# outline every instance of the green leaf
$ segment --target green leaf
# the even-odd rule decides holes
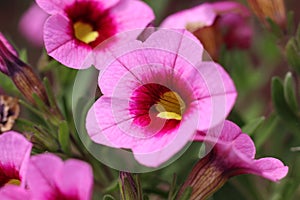
[[[246,133],[251,136],[252,134],[253,136],[253,134],[262,123],[263,121],[264,123],[265,117],[263,116],[261,117],[260,117],[256,119],[254,119],[249,122],[244,126],[242,128],[242,132],[245,133]]]
[[[70,138],[69,129],[68,125],[66,121],[62,121],[59,126],[58,136],[58,140],[60,144],[62,151],[68,154],[70,153]]]
[[[187,187],[183,193],[180,197],[179,200],[190,200],[190,199],[192,192],[192,187]]]
[[[27,63],[28,61],[27,50],[25,49],[23,49],[19,51],[19,57],[23,62]]]
[[[300,48],[296,39],[295,38],[291,38],[288,42],[285,48],[287,60],[289,64],[296,72],[300,74]]]
[[[177,179],[177,175],[175,174],[174,173],[172,183],[170,187],[170,191],[168,196],[168,200],[174,200],[176,199],[177,189],[176,185]]]
[[[254,134],[254,138],[255,144],[258,150],[260,148],[271,135],[277,127],[278,126],[279,118],[277,115],[273,114],[265,120],[255,131]]]
[[[287,26],[288,34],[291,35],[294,33],[295,29],[294,17],[295,15],[293,11],[289,11],[287,14]]]
[[[267,19],[266,17],[266,20],[269,24],[272,32],[276,37],[281,38],[283,36],[283,32],[279,25],[272,20],[272,19],[268,17]]]
[[[272,81],[272,98],[275,109],[280,118],[288,125],[290,129],[296,132],[298,132],[300,129],[300,119],[295,115],[294,111],[290,108],[285,99],[283,83],[282,82],[279,78],[275,77]]]
[[[299,42],[300,38],[300,23],[299,23],[297,28],[296,35],[295,36],[297,41]]]
[[[43,81],[45,87],[46,93],[48,97],[48,98],[51,108],[55,108],[57,104],[56,105],[56,100],[51,88],[50,82],[49,82],[48,78],[45,77],[43,80]]]
[[[297,102],[297,98],[295,92],[295,88],[292,75],[290,71],[286,76],[284,80],[284,96],[287,103],[293,112],[294,111],[298,111],[298,108],[299,106]]]
[[[102,199],[105,200],[115,200],[115,198],[111,195],[107,194],[105,195],[104,195]]]

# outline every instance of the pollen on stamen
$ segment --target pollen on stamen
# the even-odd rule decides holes
[[[21,185],[21,181],[17,179],[10,179],[6,184],[6,185],[10,184],[11,185],[17,185],[17,186]]]
[[[83,21],[79,21],[75,23],[73,25],[75,37],[79,40],[87,44],[94,41],[98,38],[99,35],[98,31],[94,31],[92,25],[88,24],[90,23],[81,22]]]
[[[156,109],[159,113],[158,112],[157,117],[165,119],[170,119],[179,120],[179,122],[182,118],[182,113],[184,112],[185,108],[185,104],[181,97],[175,92],[171,91],[167,91],[169,92],[166,92],[161,96],[159,101],[156,105]]]

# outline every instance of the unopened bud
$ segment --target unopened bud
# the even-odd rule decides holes
[[[197,200],[203,200],[207,199],[210,195],[217,191],[220,187],[222,187],[229,177],[229,173],[228,176],[221,167],[220,169],[219,163],[215,160],[215,156],[213,155],[213,151],[206,156],[200,160],[198,162],[194,167],[183,185],[180,190],[178,195],[179,199],[183,194],[186,189],[190,187],[192,188],[192,193],[191,191],[190,199]]]
[[[287,28],[286,27],[286,13],[285,9],[284,0],[247,0],[251,8],[257,17],[267,26],[269,26],[269,25],[266,19],[269,18],[283,29]]]
[[[33,72],[32,68],[19,59],[15,52],[13,52],[9,44],[1,34],[0,37],[0,71],[10,77],[16,86],[25,97],[29,101],[34,104],[35,102],[34,97],[33,99],[33,94],[36,94],[46,105],[50,105],[49,104],[48,98],[44,87],[42,83],[35,73]]]
[[[120,172],[120,178],[119,183],[121,194],[121,199],[124,200],[133,200],[131,199],[138,200],[142,200],[142,194],[140,184],[137,175],[133,175],[129,173],[125,172]]]

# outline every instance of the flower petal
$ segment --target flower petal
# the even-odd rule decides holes
[[[32,196],[36,199],[51,199],[51,197],[55,197],[56,196],[56,192],[55,179],[58,175],[58,173],[62,170],[63,166],[63,162],[60,158],[55,156],[51,154],[38,154],[40,155],[33,156],[31,157],[28,172],[28,185],[30,189],[32,192]]]
[[[119,25],[117,26],[118,32],[122,32],[131,30],[136,29],[140,29],[146,27],[149,23],[153,21],[155,17],[152,9],[145,3],[141,1],[137,0],[122,0],[114,7],[110,10],[110,14],[114,17],[115,22]]]
[[[63,195],[67,197],[73,197],[74,199],[87,200],[91,199],[92,190],[93,182],[93,173],[91,167],[86,163],[85,162],[73,159],[68,159],[70,160],[65,161],[64,165],[61,170],[57,173],[56,180],[56,184],[58,188]]]
[[[216,2],[211,4],[213,8],[218,15],[220,15],[228,13],[235,13],[243,16],[244,17],[249,17],[251,14],[248,8],[246,7],[242,4],[232,1],[226,1],[222,2]]]
[[[13,131],[3,133],[0,137],[0,169],[3,170],[4,174],[10,178],[15,179],[16,179],[20,178],[21,182],[21,187],[24,187],[25,185],[27,170],[32,144],[25,139],[25,137],[18,133]],[[0,173],[1,175],[1,170]]]
[[[114,114],[125,115],[124,113],[128,112],[126,106],[122,108],[122,100],[117,101],[119,106],[116,110],[112,109],[112,99],[101,97],[93,106],[88,115],[87,120],[87,130],[94,142],[117,148],[131,148],[135,157],[140,163],[149,167],[157,167],[169,159],[178,152],[191,140],[197,125],[197,115],[199,115],[198,110],[188,111],[189,115],[182,121],[178,129],[171,132],[173,133],[160,133],[159,128],[162,128],[162,125],[158,125],[153,122],[154,126],[157,130],[154,129],[154,133],[149,133],[148,137],[142,137],[141,134],[143,131],[142,127],[138,127],[132,123],[133,119],[129,117],[123,121],[116,122]],[[97,119],[98,129],[95,125],[95,117]],[[146,135],[148,133],[144,130]],[[92,133],[96,135],[91,135]]]
[[[75,0],[36,0],[36,2],[43,10],[49,14],[56,14],[58,13],[63,14],[64,12],[64,8],[69,5],[77,1]]]
[[[169,16],[161,23],[161,27],[165,28],[184,29],[189,27],[190,31],[194,31],[202,27],[208,26],[212,25],[215,20],[216,16],[216,14],[213,8],[210,4],[202,4],[200,5],[190,9],[179,12]]]
[[[280,160],[273,158],[262,158],[255,161],[253,166],[251,171],[250,172],[263,177],[270,180],[275,182],[280,180],[286,176],[288,172],[288,167],[283,164]]]
[[[23,14],[19,24],[19,28],[22,34],[33,44],[39,47],[43,46],[44,42],[43,41],[43,30],[44,24],[49,15],[41,9],[38,5],[34,4]]]
[[[81,43],[77,41],[73,38],[73,34],[68,19],[60,15],[53,15],[46,21],[44,31],[44,40],[46,49],[49,55],[59,61],[63,64],[69,67],[76,69],[84,69],[90,67],[91,63],[85,62],[87,55],[92,51],[90,46]]]
[[[9,185],[2,187],[0,190],[0,199],[5,200],[30,200],[31,198],[30,192],[21,187],[13,185]]]

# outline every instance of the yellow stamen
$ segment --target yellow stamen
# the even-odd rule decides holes
[[[160,98],[159,102],[156,105],[156,109],[159,113],[156,116],[164,119],[170,119],[181,120],[182,118],[182,113],[184,112],[185,108],[185,104],[179,95],[175,92],[170,91],[165,93],[160,97]]]
[[[73,27],[74,29],[75,37],[79,40],[87,44],[94,41],[98,38],[99,34],[97,31],[93,31],[93,27],[89,24],[84,22],[79,21],[75,23]]]
[[[16,179],[11,179],[5,184],[10,184],[19,186],[21,184],[20,180]]]

